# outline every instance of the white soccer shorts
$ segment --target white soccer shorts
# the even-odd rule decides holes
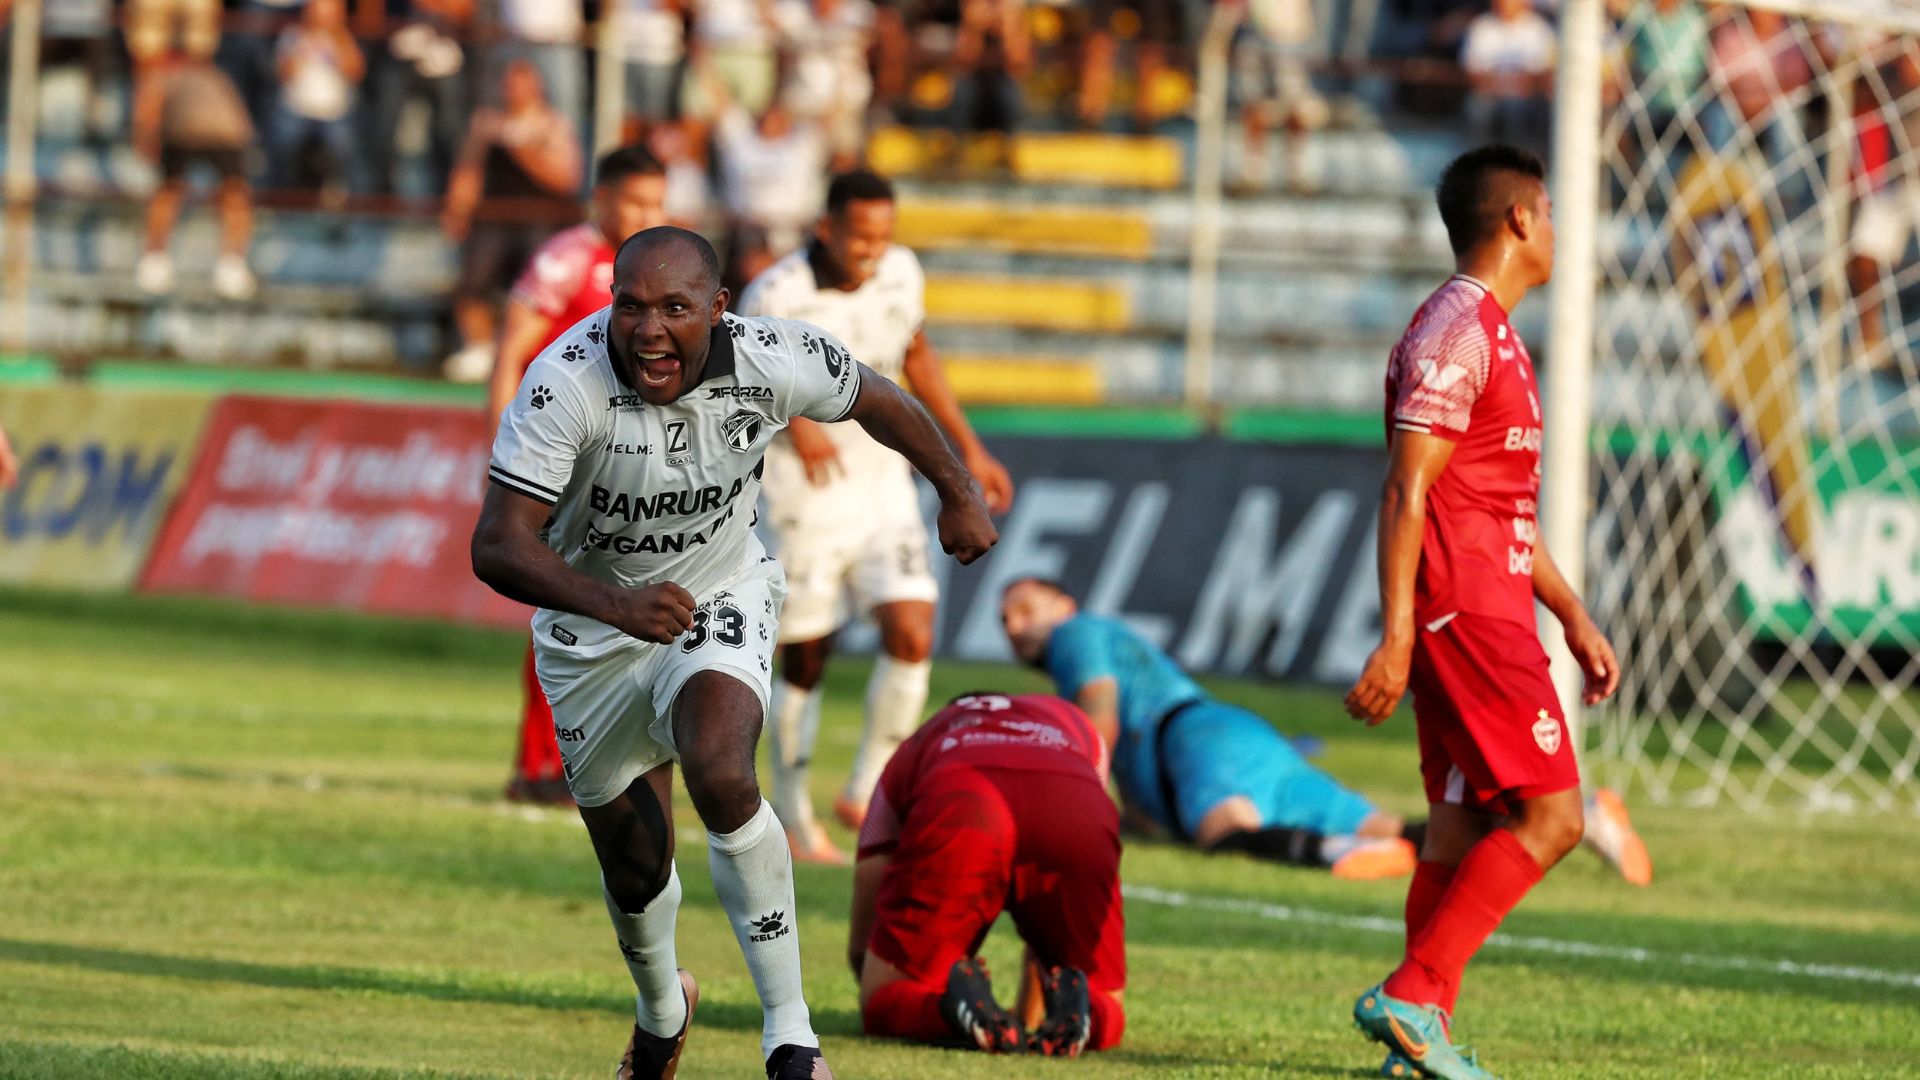
[[[845,625],[854,616],[884,604],[905,601],[936,602],[939,589],[929,565],[928,533],[910,500],[899,514],[878,515],[855,529],[813,529],[802,527],[778,532],[778,552],[788,576],[789,594],[779,628],[778,643],[810,641],[825,637]]]
[[[592,661],[570,657],[564,649],[543,640],[536,649],[536,668],[553,710],[557,738],[570,790],[579,806],[602,806],[626,790],[642,774],[678,758],[671,725],[671,708],[680,690],[693,675],[703,671],[722,671],[748,685],[757,693],[764,716],[770,695],[772,659],[785,589],[780,565],[769,558],[735,581],[698,597],[694,627],[666,645],[626,639],[626,646]]]

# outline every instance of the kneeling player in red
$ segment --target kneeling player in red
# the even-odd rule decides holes
[[[1118,812],[1106,791],[1107,750],[1088,720],[1074,705],[1051,696],[980,693],[958,699],[935,715],[899,748],[882,775],[860,835],[848,956],[861,983],[861,1006],[866,1033],[926,1042],[975,1046],[987,1052],[1033,1052],[1065,1057],[1118,1044],[1124,1029],[1124,923],[1118,875]],[[977,950],[1002,910],[1009,912],[1027,948],[1019,1002],[1013,1014],[999,1006]]]

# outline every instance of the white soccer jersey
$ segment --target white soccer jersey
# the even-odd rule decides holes
[[[923,272],[915,255],[909,248],[893,244],[881,258],[874,276],[853,292],[820,286],[808,256],[810,245],[776,262],[749,285],[738,306],[744,314],[800,320],[817,325],[847,344],[856,359],[892,381],[903,382],[905,354],[925,321]],[[913,502],[911,472],[905,460],[852,424],[826,430],[836,448],[844,472],[825,488],[809,485],[788,439],[777,439],[769,453],[769,504],[774,517],[815,521],[834,514],[859,513],[876,502]]]
[[[579,572],[632,589],[670,580],[699,597],[751,570],[767,557],[752,528],[765,448],[794,415],[828,423],[846,418],[859,392],[858,367],[843,345],[815,327],[779,319],[726,315],[714,334],[702,381],[669,406],[650,405],[615,377],[607,346],[607,308],[556,338],[533,362],[501,421],[488,470],[493,482],[555,508],[543,535],[548,545]],[[621,632],[581,616],[541,610],[532,622],[536,644],[564,647],[574,657],[597,656],[621,644]]]

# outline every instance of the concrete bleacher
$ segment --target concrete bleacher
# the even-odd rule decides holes
[[[973,401],[1074,403],[1167,401],[1181,396],[1193,207],[1186,178],[1188,150],[1181,139],[1088,135],[1030,135],[1016,145],[1011,168],[968,159],[973,150],[896,129],[876,139],[875,158],[899,176],[903,193],[899,240],[918,249],[927,269],[929,328],[963,397]],[[446,301],[457,263],[430,213],[343,216],[310,207],[263,210],[253,255],[262,292],[246,305],[217,300],[204,283],[215,249],[210,216],[190,211],[176,239],[177,291],[161,300],[138,294],[130,279],[139,244],[139,206],[123,199],[53,199],[38,214],[33,347],[59,356],[174,356],[186,362],[404,368],[426,373],[449,346]],[[1318,194],[1232,198],[1222,208],[1215,397],[1243,403],[1352,410],[1376,409],[1382,357],[1447,262],[1445,240],[1425,189],[1455,145],[1447,138],[1348,130],[1321,134],[1308,143],[1303,173]]]

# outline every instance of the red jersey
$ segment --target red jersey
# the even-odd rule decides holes
[[[932,776],[948,768],[966,767],[1061,773],[1089,778],[1104,786],[1108,771],[1107,747],[1080,708],[1060,698],[1047,695],[1008,696],[987,694],[961,698],[934,715],[898,748],[885,769],[871,801],[859,839],[859,853],[863,856],[893,849],[915,793]]]
[[[1486,286],[1471,277],[1457,274],[1425,301],[1391,355],[1385,383],[1387,427],[1447,438],[1457,444],[1446,468],[1428,491],[1426,522],[1415,592],[1416,624],[1434,630],[1462,611],[1535,625],[1534,599],[1531,579],[1542,444],[1541,412],[1530,355]]]
[[[583,319],[610,305],[615,248],[608,244],[599,228],[590,221],[567,229],[551,237],[537,249],[511,290],[510,297],[550,320],[550,332],[541,349]],[[529,364],[540,348],[528,357]]]

